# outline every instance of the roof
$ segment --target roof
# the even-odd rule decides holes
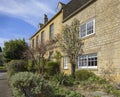
[[[44,29],[42,28],[44,28],[55,18],[62,12],[62,10],[60,11],[56,14],[45,24],[32,36],[29,38],[31,39],[42,30]]]
[[[62,3],[64,2],[59,2],[58,5],[60,3],[63,7],[67,4]]]
[[[97,0],[72,0],[67,4],[65,4],[61,2],[57,3],[60,4],[58,3],[62,4],[63,8],[62,7],[63,11],[63,22],[64,22],[70,18],[81,10],[88,6],[90,4],[94,2],[95,1]],[[53,16],[54,17],[50,19],[47,23],[42,26],[43,27],[39,29],[34,35],[29,38],[31,39],[32,38],[42,30],[44,29],[42,28],[45,28],[55,17],[56,19],[56,15],[57,17],[62,11],[61,9],[57,14]]]
[[[80,11],[81,10],[86,7],[93,2],[97,0],[71,0],[68,4],[67,3],[63,9],[63,22],[69,19],[72,14],[76,12],[76,13]]]

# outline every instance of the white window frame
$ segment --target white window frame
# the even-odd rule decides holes
[[[64,69],[68,69],[68,59],[65,55],[63,58],[63,61]]]
[[[90,20],[90,21],[85,23],[81,25],[80,24],[80,29],[79,36],[80,38],[84,38],[89,36],[95,33],[95,19],[94,19]],[[93,33],[89,34],[87,34],[87,25],[91,22],[93,22]],[[81,26],[82,26],[85,25],[86,27],[86,29],[85,36],[81,37]]]
[[[95,57],[93,58],[97,57],[97,64],[98,66],[98,58],[97,53],[92,54],[84,55],[78,57],[78,69],[87,69],[85,68],[92,69],[97,69],[97,66],[92,66],[88,66],[88,58],[90,58]],[[80,66],[79,62],[80,64],[80,57],[81,57],[85,56],[87,60],[86,61],[86,65],[84,66]],[[94,61],[95,61],[95,60],[94,59]]]

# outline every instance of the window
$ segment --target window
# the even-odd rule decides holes
[[[53,24],[51,25],[50,26],[50,31],[49,35],[51,36],[49,36],[51,40],[52,39],[54,38],[54,24]]]
[[[41,34],[41,42],[42,44],[45,40],[45,35],[44,30]]]
[[[53,56],[53,51],[49,53],[49,57],[50,61],[53,61],[54,55]]]
[[[37,36],[36,39],[36,49],[38,46],[39,40],[39,36]]]
[[[85,24],[80,27],[81,31],[80,29],[81,34],[81,38],[82,37],[86,36],[86,24]]]
[[[68,66],[67,57],[64,57],[63,61],[64,67],[64,69],[68,69]]]
[[[78,68],[97,68],[97,54],[87,54],[89,55],[85,55],[79,56],[78,61]]]
[[[80,26],[80,37],[83,37],[88,36],[96,32],[94,31],[95,29],[95,20],[92,20]]]
[[[32,41],[32,48],[34,48],[34,38]]]

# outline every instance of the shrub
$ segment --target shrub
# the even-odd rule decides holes
[[[91,77],[96,75],[92,72],[85,70],[79,70],[75,72],[75,76],[76,80],[81,81],[87,80]]]
[[[47,63],[47,67],[46,70],[47,68],[47,73],[50,75],[55,75],[53,74],[59,73],[60,69],[59,71],[59,64],[57,62],[53,62],[51,61]]]
[[[67,75],[63,73],[58,73],[60,74],[56,74],[53,78],[53,80],[57,82],[57,85],[63,85],[68,86],[72,86],[74,82],[74,78],[71,76]]]
[[[83,97],[81,94],[75,91],[71,91],[68,95],[65,96],[67,97]]]
[[[9,76],[11,76],[15,74],[15,73],[22,72],[27,70],[26,67],[27,63],[23,60],[13,60],[8,63],[6,65],[8,72]]]
[[[88,81],[95,83],[95,82],[99,84],[103,84],[108,83],[106,80],[95,75],[90,77],[89,77]]]
[[[69,93],[68,92],[65,88],[59,87],[60,88],[55,88],[55,97],[67,97],[65,96]]]
[[[55,92],[55,97],[83,97],[81,94],[75,91],[70,91],[64,88],[60,87],[56,89]]]
[[[35,72],[36,68],[35,67],[34,61],[32,60],[28,60],[27,69],[29,71]]]
[[[14,97],[54,97],[54,93],[52,88],[43,78],[38,75],[28,72],[22,72],[18,73],[12,76],[10,82],[10,83]]]

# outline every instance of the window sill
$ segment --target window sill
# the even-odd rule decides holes
[[[91,34],[80,38],[83,40],[90,38],[96,35],[94,34],[96,33],[93,33]]]
[[[68,70],[68,68],[64,68],[64,70]]]
[[[92,66],[94,67],[78,67],[78,69],[85,69],[96,70],[98,69],[97,66]]]

